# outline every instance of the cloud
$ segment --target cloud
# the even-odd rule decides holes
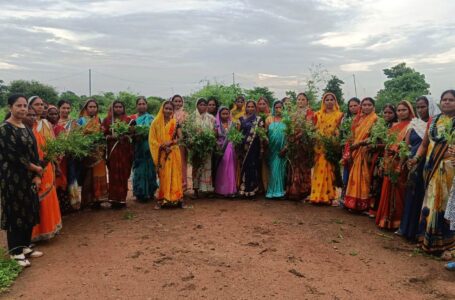
[[[0,70],[11,70],[20,68],[18,66],[7,62],[1,61],[0,62]]]

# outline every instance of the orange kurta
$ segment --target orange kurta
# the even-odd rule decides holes
[[[370,159],[370,154],[367,146],[362,146],[352,151],[351,157],[353,161],[349,176],[344,204],[346,208],[358,211],[363,211],[368,209],[371,197],[370,192],[370,187],[372,175],[371,169],[372,169],[369,163]],[[355,119],[352,126],[353,140],[352,144],[356,144],[366,140],[369,136],[371,129],[378,118],[376,114],[373,112],[368,115],[361,115]]]
[[[40,202],[40,223],[33,228],[32,235],[32,241],[47,240],[52,238],[59,232],[62,227],[61,214],[55,186],[55,173],[52,163],[48,163],[45,167],[40,188],[38,193]],[[37,143],[38,152],[40,160],[44,160],[44,153],[42,149],[46,144],[46,138],[53,138],[53,132],[49,124],[46,120],[42,120],[34,124],[33,130]]]
[[[154,120],[150,128],[149,135],[149,140],[150,148],[153,160],[156,167],[159,180],[159,188],[157,197],[157,201],[163,204],[177,204],[183,199],[181,156],[179,146],[176,144],[171,147],[171,151],[168,155],[161,147],[164,143],[173,141],[176,137],[177,125],[176,119],[172,117],[169,122],[165,123],[163,111],[163,104],[157,116]]]
[[[335,168],[325,157],[325,152],[322,145],[318,143],[315,148],[315,164],[311,181],[311,189],[310,202],[315,203],[320,203],[331,204],[331,202],[337,198],[337,193],[335,185]],[[321,110],[315,114],[317,132],[321,135],[326,136],[334,136],[338,135],[338,129],[343,113],[339,111],[339,107],[336,101],[335,95],[331,94],[335,100],[334,110],[331,112],[327,112],[326,109],[324,99],[328,94],[325,94],[322,101]]]

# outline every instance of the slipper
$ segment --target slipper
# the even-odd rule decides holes
[[[447,263],[445,267],[447,270],[451,271],[455,271],[455,261],[453,261],[448,263]]]

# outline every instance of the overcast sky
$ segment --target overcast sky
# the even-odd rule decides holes
[[[175,93],[188,94],[205,84],[204,80],[232,83],[232,72],[242,87],[269,86],[280,98],[286,89],[301,91],[311,65],[322,64],[331,74],[335,74],[345,81],[343,88],[347,98],[354,95],[353,74],[356,75],[358,96],[375,96],[385,80],[382,69],[403,61],[425,74],[432,93],[438,97],[444,89],[455,88],[455,0],[275,0],[227,1],[177,0],[155,1],[151,0],[105,1],[77,0],[73,1],[39,0],[16,1],[0,0],[0,78],[7,82],[16,79],[32,79],[53,85],[60,91],[71,90],[79,94],[88,94],[88,69],[92,68],[92,92],[130,90],[141,94],[168,97]]]

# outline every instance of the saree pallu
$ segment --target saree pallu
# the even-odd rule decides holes
[[[325,150],[319,142],[315,148],[315,163],[311,183],[311,188],[310,203],[318,203],[331,204],[337,197],[337,192],[335,184],[336,175],[335,174],[336,168],[325,158]],[[327,113],[323,111],[316,112],[316,127],[319,134],[326,136],[331,136],[335,135],[342,116],[341,112],[336,110],[330,113]]]
[[[261,160],[260,161],[261,144],[259,136],[255,133],[258,126],[263,127],[263,122],[260,117],[253,115],[248,118],[242,117],[240,119],[240,130],[244,136],[244,139],[238,151],[239,159],[239,194],[243,196],[250,197],[255,196],[258,191],[260,182],[260,176],[259,171]]]
[[[53,164],[49,163],[45,166],[41,181],[42,180],[38,193],[40,204],[40,223],[34,226],[32,232],[32,241],[34,242],[42,240],[47,240],[52,238],[57,234],[58,234],[62,227],[61,214],[55,186],[55,176]],[[39,132],[36,126],[34,126],[33,130],[37,143],[38,152],[40,160],[44,160],[44,154],[42,150],[46,143],[45,136]]]
[[[224,152],[218,163],[218,166],[216,170],[215,193],[224,196],[234,196],[237,192],[236,165],[237,167],[236,155],[233,144],[228,142],[225,147]],[[223,145],[225,142],[223,140]]]
[[[394,175],[392,175],[385,173],[381,193],[378,210],[376,216],[376,225],[381,228],[390,229],[397,229],[400,225],[401,219],[404,209],[404,204],[407,180],[407,170],[402,163],[399,157],[386,153],[384,155],[384,167],[386,173],[388,170],[394,172]],[[389,148],[392,151],[398,151],[398,144],[405,139],[408,127],[410,121],[403,121],[398,123],[389,129],[389,134],[397,134],[397,142]]]
[[[454,186],[455,176],[454,179],[452,182],[452,186],[446,210],[445,215],[444,217],[449,221],[450,225],[450,230],[455,230],[455,184]]]
[[[155,168],[150,151],[148,140],[143,138],[138,138],[134,144],[134,159],[132,169],[133,167],[133,194],[139,201],[143,201],[154,198],[155,192],[158,187]],[[149,126],[153,120],[153,118],[150,114],[146,114],[136,119],[136,124],[142,126]]]
[[[348,181],[346,187],[346,192],[344,202],[344,206],[349,209],[357,211],[364,211],[368,209],[371,198],[370,187],[373,174],[372,175],[373,168],[371,160],[371,154],[367,146],[362,146],[351,151],[352,165],[348,164],[350,169],[348,176]],[[353,140],[353,144],[360,143],[368,138],[372,127],[377,120],[377,116],[374,112],[366,116],[360,116],[352,123]]]
[[[165,125],[163,113],[162,114],[163,107],[161,107],[160,111],[150,127],[149,140],[150,149],[159,179],[159,187],[157,195],[157,201],[161,204],[167,204],[176,205],[180,203],[183,197],[182,180],[182,171],[180,151],[179,147],[176,145],[172,146],[169,154],[166,154],[164,150],[161,149],[161,145],[174,139],[174,136],[177,129],[177,125],[176,120],[173,118]]]
[[[284,148],[286,140],[285,132],[284,131],[286,127],[284,123],[280,122],[273,122],[269,125],[268,132],[269,142],[268,153],[269,179],[266,196],[268,198],[277,198],[284,197],[285,193],[286,160],[286,157],[281,155],[280,151]]]
[[[417,238],[423,250],[429,253],[439,254],[455,246],[455,231],[451,230],[449,222],[444,219],[445,211],[447,207],[448,201],[454,178],[454,169],[449,158],[443,158],[448,148],[445,141],[436,142],[429,133],[430,141],[427,152],[426,164],[424,171],[426,190],[421,213]],[[436,126],[439,132],[444,129],[444,116],[433,119],[432,126]]]
[[[107,177],[105,157],[105,147],[100,146],[95,149],[91,155],[82,161],[83,166],[81,171],[82,175],[81,202],[81,208],[83,208],[102,201],[106,201],[108,197]],[[91,134],[101,132],[101,123],[98,117],[89,118],[87,117],[81,117],[78,122],[79,125],[83,126],[83,130],[84,134]]]

